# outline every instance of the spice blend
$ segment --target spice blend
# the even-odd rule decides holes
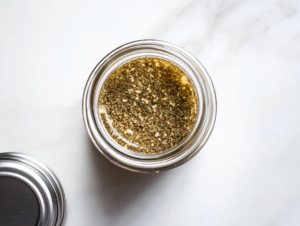
[[[101,118],[106,129],[112,138],[119,144],[127,149],[137,153],[150,154],[154,154],[163,152],[176,146],[189,134],[195,123],[197,116],[197,104],[195,90],[189,78],[179,67],[172,63],[161,58],[140,58],[126,63],[115,70],[106,80],[101,91],[99,102],[99,107]]]

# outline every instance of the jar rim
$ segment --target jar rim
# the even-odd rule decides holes
[[[175,167],[182,164],[192,158],[195,154],[199,152],[206,142],[212,131],[215,123],[217,106],[216,103],[216,96],[214,88],[210,78],[206,70],[198,60],[188,52],[180,47],[165,41],[147,39],[131,42],[123,45],[117,48],[104,57],[97,65],[92,72],[86,84],[83,97],[83,116],[85,125],[88,133],[94,144],[102,154],[114,163],[122,167],[133,171],[144,172],[154,172]],[[111,136],[105,136],[105,129],[101,128],[99,117],[98,102],[101,89],[107,77],[117,68],[125,62],[135,59],[148,56],[162,58],[174,63],[184,70],[194,84],[198,99],[198,107],[199,111],[196,123],[192,131],[188,136],[187,142],[183,142],[183,147],[173,150],[151,155],[140,155],[124,148],[124,151],[113,145],[112,141],[107,139]]]

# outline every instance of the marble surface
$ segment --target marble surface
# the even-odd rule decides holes
[[[131,0],[125,1],[11,1],[0,1],[0,152],[19,152],[28,154],[42,161],[56,173],[64,186],[67,202],[65,226],[99,225],[103,226],[202,225],[296,226],[300,225],[300,120],[300,2],[291,0],[201,1],[174,0],[162,1],[158,0],[146,1]],[[215,128],[207,144],[195,158],[179,168],[156,175],[145,175],[133,173],[114,166],[98,153],[88,138],[82,119],[81,108],[81,99],[86,80],[94,67],[103,56],[116,47],[127,42],[146,38],[153,38],[169,41],[185,48],[195,55],[204,65],[210,74],[216,89],[218,101],[218,114]]]

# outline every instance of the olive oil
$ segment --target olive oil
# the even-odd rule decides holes
[[[122,65],[109,75],[105,82],[100,94],[99,103],[99,107],[101,118],[106,129],[110,135],[117,143],[125,148],[134,152],[146,154],[153,154],[160,153],[175,147],[185,139],[193,128],[197,117],[197,112],[198,108],[194,86],[188,76],[175,64],[159,58],[146,57],[133,60]]]

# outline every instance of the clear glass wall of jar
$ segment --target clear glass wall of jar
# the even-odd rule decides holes
[[[122,45],[114,50],[102,59],[94,69],[89,77],[84,90],[82,106],[84,123],[91,140],[100,152],[108,159],[115,164],[128,170],[144,173],[157,173],[161,171],[174,168],[183,164],[195,156],[203,147],[207,141],[213,129],[216,118],[217,108],[216,96],[213,84],[207,72],[200,62],[195,57],[185,50],[173,44],[164,41],[156,40],[139,40]],[[198,104],[198,115],[193,129],[184,141],[177,146],[171,149],[161,153],[149,155],[141,154],[130,151],[117,144],[110,136],[107,132],[101,120],[99,109],[99,97],[104,83],[108,76],[120,66],[132,60],[145,57],[161,58],[173,63],[181,68],[189,77],[195,87]]]

